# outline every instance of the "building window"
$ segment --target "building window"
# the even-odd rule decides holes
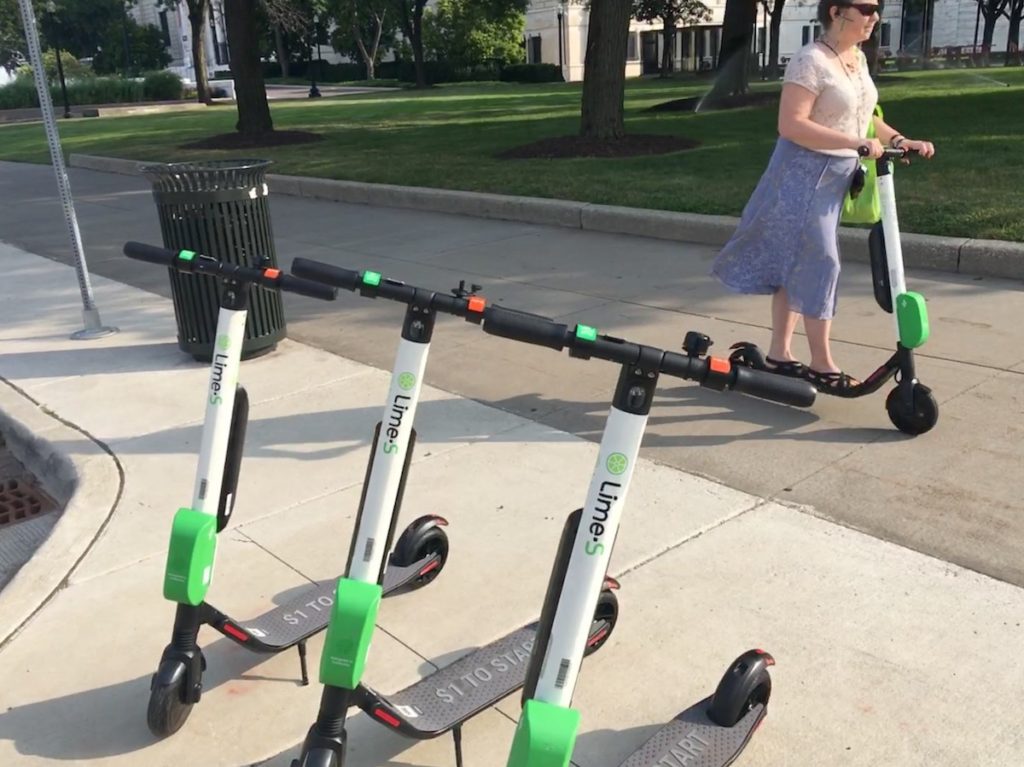
[[[542,63],[542,49],[541,44],[542,40],[540,35],[533,35],[528,38],[527,53],[527,62],[533,64]]]
[[[171,47],[171,39],[168,18],[168,12],[164,10],[159,12],[160,25],[164,40],[164,46],[168,48]]]
[[[636,32],[630,32],[628,37],[627,54],[627,61],[635,61],[639,60],[639,34]]]
[[[806,45],[820,36],[822,32],[820,24],[816,23],[809,25],[804,25],[802,28],[802,44]]]
[[[884,47],[889,47],[891,44],[891,24],[887,22],[881,23],[880,36],[880,45]]]

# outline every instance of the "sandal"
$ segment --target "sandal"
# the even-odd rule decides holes
[[[795,360],[791,361],[779,360],[766,356],[764,369],[769,372],[789,377],[801,378],[805,377],[808,369],[803,363]]]
[[[861,382],[841,371],[823,373],[807,367],[804,377],[820,392],[841,397],[853,397],[857,395]]]

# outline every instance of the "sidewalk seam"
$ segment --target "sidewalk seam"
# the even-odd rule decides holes
[[[682,539],[651,555],[645,559],[617,573],[616,578],[624,577],[640,569],[663,556],[719,528],[771,503],[770,499],[758,498],[752,504],[693,531]]]
[[[83,428],[61,416],[34,398],[23,389],[0,375],[0,380],[47,415],[67,427],[81,434],[91,441],[112,458],[118,474],[118,486],[115,498],[107,514],[86,547],[59,581],[31,612],[28,616],[12,629],[8,635],[0,640],[0,652],[53,600],[60,591],[66,588],[73,574],[89,554],[106,529],[118,507],[124,491],[125,479],[124,469],[117,456],[106,443],[100,440]]]

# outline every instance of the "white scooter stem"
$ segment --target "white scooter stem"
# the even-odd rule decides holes
[[[247,309],[235,310],[221,307],[219,312],[206,400],[206,408],[192,504],[191,509],[213,516],[217,514],[224,473],[246,324]]]
[[[414,422],[429,351],[429,343],[415,342],[402,338],[399,343],[389,390],[381,421],[380,431],[375,445],[361,513],[347,577],[368,583],[377,583],[387,548],[387,538],[390,528]]]
[[[892,169],[892,163],[889,161],[889,172],[878,175],[877,180],[881,211],[887,267],[889,278],[892,306],[897,307],[897,297],[906,292],[905,275]],[[897,339],[900,338],[898,315],[894,310],[892,314]]]
[[[544,662],[532,697],[550,704],[570,707],[599,595],[603,585],[626,497],[649,416],[627,413],[613,406],[610,410],[599,450],[599,454],[574,543],[544,656]]]

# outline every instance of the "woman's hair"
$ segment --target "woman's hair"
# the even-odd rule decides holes
[[[832,25],[833,21],[830,11],[831,7],[844,7],[850,4],[849,0],[820,0],[817,11],[817,17],[823,28],[827,29]]]

